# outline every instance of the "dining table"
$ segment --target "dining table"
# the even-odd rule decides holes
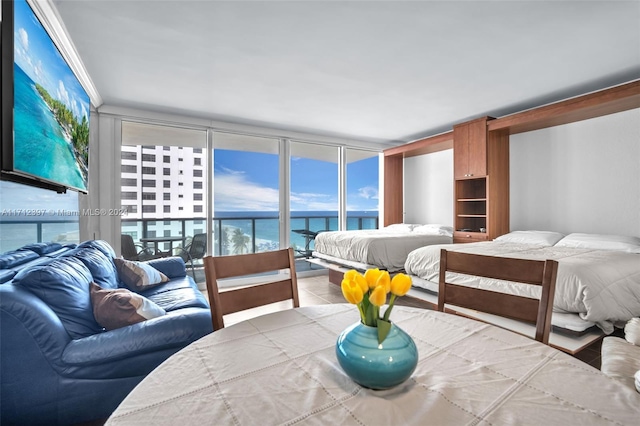
[[[419,357],[417,367],[409,379],[391,389],[373,390],[358,385],[345,374],[336,357],[336,341],[341,331],[359,320],[357,307],[347,304],[326,304],[284,310],[246,320],[206,335],[170,357],[140,382],[106,421],[108,425],[337,425],[638,425],[640,421],[640,395],[597,369],[563,352],[522,335],[479,321],[442,312],[395,305],[391,320],[410,335],[417,345]]]
[[[185,237],[181,236],[157,236],[155,237],[148,237],[140,238],[141,242],[146,244],[151,242],[153,245],[154,254],[160,257],[165,257],[173,255],[173,242],[185,241]],[[169,249],[165,251],[160,250],[159,245],[161,243],[169,243]]]

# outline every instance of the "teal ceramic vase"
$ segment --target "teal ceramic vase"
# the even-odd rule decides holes
[[[402,383],[408,379],[416,368],[418,359],[418,352],[414,341],[406,332],[392,323],[389,333],[383,342],[379,345],[377,328],[364,325],[359,322],[345,329],[338,338],[336,345],[336,356],[345,373],[355,382],[364,387],[377,390],[388,389]]]

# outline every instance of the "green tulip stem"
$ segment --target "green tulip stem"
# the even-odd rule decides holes
[[[397,296],[394,294],[392,294],[390,300],[389,306],[385,312],[383,319],[386,321],[389,321],[390,314],[392,309],[394,305],[395,300]]]
[[[358,303],[357,305],[361,318],[362,323],[366,325],[366,320],[364,310],[362,304],[363,303]]]

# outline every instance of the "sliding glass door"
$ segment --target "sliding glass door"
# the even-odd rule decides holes
[[[328,146],[292,141],[290,147],[290,244],[296,251],[299,257],[308,257],[314,246],[314,234],[322,231],[339,229],[338,215],[339,207],[339,148],[334,146]]]
[[[379,207],[379,154],[375,152],[348,148],[345,155],[346,161],[346,227],[349,230],[366,229],[378,229]]]
[[[280,248],[280,200],[279,143],[278,139],[219,132],[215,132],[213,140],[213,211],[214,255],[252,253],[272,250]]]
[[[122,233],[131,235],[136,243],[148,244],[140,239],[167,237],[182,238],[175,241],[167,241],[150,244],[167,254],[171,249],[188,245],[194,235],[206,232],[206,210],[205,205],[207,186],[207,173],[205,160],[207,136],[206,130],[199,130],[160,125],[155,125],[131,122],[122,122],[121,175],[121,207],[127,211],[121,220]]]

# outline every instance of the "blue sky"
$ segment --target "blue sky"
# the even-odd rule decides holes
[[[244,210],[267,211],[277,211],[279,200],[278,167],[278,155],[226,150],[215,150],[214,161],[214,207],[216,211],[239,211]],[[338,168],[336,163],[294,157],[291,164],[291,193],[290,198],[292,211],[338,211]],[[347,171],[347,211],[378,211],[378,156],[349,164]]]
[[[90,101],[88,96],[75,76],[68,66],[34,14],[28,4],[23,0],[17,0],[14,7],[15,11],[14,42],[15,53],[14,60],[32,80],[42,85],[52,97],[64,103],[73,113],[77,120],[81,120],[82,116],[89,118]]]

